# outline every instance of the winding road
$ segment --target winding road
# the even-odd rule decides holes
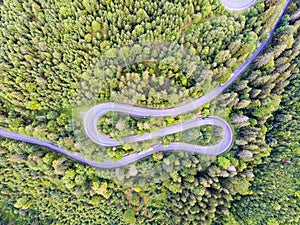
[[[257,0],[220,0],[220,1],[224,6],[227,10],[236,12],[240,11],[245,10],[253,5],[254,5]]]
[[[140,135],[129,136],[120,141],[105,136],[99,133],[97,129],[97,122],[99,118],[109,111],[112,111],[127,114],[134,117],[157,117],[174,116],[192,111],[204,104],[211,101],[219,95],[238,78],[250,65],[270,41],[275,31],[291,0],[287,0],[273,28],[270,32],[268,38],[260,44],[257,50],[243,64],[233,71],[232,75],[227,82],[218,86],[205,95],[191,102],[171,108],[161,110],[155,109],[144,108],[128,104],[110,102],[97,105],[93,107],[84,113],[84,128],[87,136],[95,143],[102,146],[117,146],[122,145],[127,142],[138,142],[179,132],[196,127],[206,125],[223,127],[223,136],[222,141],[214,145],[204,146],[195,145],[181,142],[173,142],[166,146],[159,144],[154,145],[150,148],[141,152],[128,155],[119,160],[114,162],[110,161],[98,162],[86,159],[78,153],[68,153],[65,149],[58,147],[51,143],[35,138],[22,135],[15,132],[9,132],[0,128],[0,136],[41,146],[62,154],[79,162],[92,167],[104,169],[112,169],[121,167],[129,164],[149,156],[155,152],[176,151],[181,151],[190,152],[198,154],[211,155],[218,155],[227,152],[232,146],[234,137],[232,129],[229,123],[222,118],[211,116],[204,118],[199,118],[161,129],[153,132]],[[244,2],[240,0],[232,0],[232,2]],[[241,10],[242,6],[237,6]],[[221,0],[224,4],[225,0]],[[225,1],[230,3],[230,0]],[[252,1],[248,0],[249,4]]]

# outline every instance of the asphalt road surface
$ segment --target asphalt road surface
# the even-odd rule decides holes
[[[154,145],[150,148],[141,152],[128,155],[117,161],[105,161],[101,163],[86,159],[78,153],[68,153],[65,149],[58,147],[51,143],[35,138],[22,135],[15,132],[9,132],[0,128],[0,136],[41,146],[62,154],[79,162],[92,167],[104,169],[112,169],[121,167],[129,164],[149,156],[155,152],[176,151],[182,151],[207,155],[218,155],[227,152],[232,146],[234,137],[231,126],[222,118],[212,116],[204,118],[198,118],[190,121],[164,128],[154,132],[141,135],[137,135],[125,137],[122,141],[118,141],[100,134],[97,130],[97,122],[100,117],[109,111],[113,111],[128,114],[132,116],[143,117],[147,117],[152,116],[156,117],[169,116],[174,116],[192,111],[215,98],[220,94],[238,78],[249,66],[261,52],[271,39],[275,31],[291,0],[287,0],[278,19],[266,40],[260,44],[258,48],[249,59],[244,62],[241,66],[234,70],[230,79],[225,83],[217,87],[205,95],[191,102],[175,107],[162,110],[144,108],[127,104],[117,103],[105,103],[97,105],[93,107],[84,114],[84,126],[87,136],[98,145],[109,146],[116,146],[124,144],[126,142],[135,142],[147,140],[153,138],[175,133],[189,129],[194,127],[207,125],[223,127],[223,137],[222,141],[214,145],[205,146],[201,146],[180,142],[173,142],[166,146],[160,144]],[[236,8],[242,9],[242,4],[236,3]],[[239,0],[229,1],[225,2],[244,2]],[[246,0],[249,4],[247,7],[251,7],[250,1]],[[221,0],[224,4],[225,0]]]
[[[241,11],[242,11],[254,5],[257,0],[220,0],[220,1],[224,6],[227,10],[232,11],[236,11],[234,12]]]

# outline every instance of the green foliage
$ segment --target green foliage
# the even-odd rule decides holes
[[[176,118],[148,119],[121,118],[116,122],[117,115],[105,115],[99,125],[103,132],[115,137],[126,135],[133,129],[140,134],[187,120],[197,113],[203,117],[213,114],[225,117],[234,123],[235,143],[231,151],[224,156],[205,161],[201,155],[186,155],[182,153],[160,153],[135,164],[147,175],[134,177],[119,171],[99,171],[77,163],[42,148],[0,138],[0,223],[30,224],[212,224],[218,214],[230,215],[226,224],[295,224],[299,223],[299,186],[298,175],[299,162],[290,153],[300,154],[295,140],[299,135],[299,100],[294,96],[299,96],[299,80],[291,81],[299,72],[299,19],[295,16],[300,4],[294,1],[275,35],[274,39],[254,65],[231,87],[215,101],[193,113]],[[233,70],[248,58],[268,32],[280,12],[283,1],[261,1],[254,7],[239,14],[226,12],[218,1],[97,1],[93,0],[38,2],[6,1],[1,5],[0,26],[0,127],[45,139],[73,150],[76,144],[75,135],[70,125],[72,119],[71,110],[73,106],[82,106],[87,99],[98,102],[127,100],[139,105],[150,107],[169,107],[200,96],[216,85],[227,80]],[[212,79],[205,86],[191,67],[182,68],[178,65],[186,55],[166,57],[167,62],[140,63],[124,66],[122,71],[115,73],[116,68],[107,67],[105,71],[89,69],[103,56],[109,59],[138,56],[140,51],[148,50],[139,44],[146,40],[161,43],[168,41],[191,53],[203,68],[202,74]],[[163,141],[185,140],[206,143],[215,143],[212,129],[205,127],[182,134],[166,137]],[[137,149],[129,145],[113,150],[109,148],[106,152],[115,158]],[[260,166],[254,185],[249,189],[253,177],[252,168],[262,163],[262,159],[270,154],[271,147],[276,149],[265,165]],[[127,185],[116,179],[112,180],[111,173],[118,173],[129,181]],[[242,200],[228,212],[234,195]],[[91,157],[97,156],[87,148],[85,154]],[[170,93],[166,94],[160,89],[168,85]],[[274,114],[275,122],[267,121]],[[288,92],[297,94],[290,98]],[[292,163],[283,163],[288,158]],[[279,107],[280,113],[273,114]],[[252,193],[249,197],[240,197]],[[283,185],[277,181],[285,181]],[[274,192],[274,186],[279,189]]]
[[[217,160],[217,165],[221,168],[225,170],[228,169],[228,168],[230,165],[231,164],[230,160],[229,160],[223,156],[219,156]]]
[[[255,174],[254,182],[251,188],[252,194],[244,197],[234,202],[231,211],[230,216],[226,217],[227,222],[221,224],[229,224],[233,220],[238,222],[238,224],[270,224],[274,225],[285,224],[299,224],[300,220],[299,187],[300,170],[299,146],[300,140],[299,119],[299,108],[300,94],[299,83],[300,79],[299,72],[299,64],[290,79],[290,84],[283,94],[281,105],[270,120],[266,124],[269,130],[267,134],[267,140],[273,148],[271,155],[263,160],[263,163],[254,170]]]
[[[260,118],[268,115],[276,109],[277,109],[280,103],[280,101],[281,97],[277,95],[273,95],[275,96],[271,96],[271,98],[266,99],[266,100],[263,104],[263,106],[256,109],[253,113],[253,115]]]
[[[133,211],[131,210],[126,210],[124,213],[123,217],[123,221],[129,224],[135,224],[136,222],[135,216]]]

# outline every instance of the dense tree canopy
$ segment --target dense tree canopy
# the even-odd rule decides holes
[[[80,164],[43,148],[16,141],[0,138],[0,223],[29,224],[210,224],[225,220],[229,224],[294,224],[299,222],[299,170],[299,160],[295,156],[299,155],[299,147],[293,137],[299,138],[299,49],[300,1],[293,1],[287,13],[282,19],[272,41],[251,67],[226,92],[193,113],[174,118],[151,119],[121,117],[111,113],[99,119],[99,128],[105,133],[118,138],[129,134],[133,128],[137,133],[146,132],[188,119],[194,116],[219,115],[231,122],[235,133],[235,142],[231,151],[221,156],[213,158],[179,152],[159,153],[127,167],[112,171],[98,170]],[[169,1],[96,0],[22,1],[3,1],[0,8],[0,127],[49,141],[75,152],[81,139],[80,130],[73,129],[76,110],[86,107],[83,102],[125,101],[142,106],[164,108],[198,97],[213,87],[228,80],[232,71],[249,58],[273,26],[284,4],[284,0],[258,1],[254,7],[239,13],[226,12],[219,1],[187,1],[183,0]],[[171,52],[182,55],[157,56],[154,61],[136,60],[133,64],[117,67],[101,66],[101,58],[116,59],[116,49],[121,51],[119,60],[137,57],[148,48],[140,43],[157,43],[162,49],[164,43],[181,48]],[[163,143],[180,139],[200,143],[214,143],[216,131],[207,126],[197,130],[163,138]],[[136,150],[135,146],[125,145],[116,149],[107,149],[106,154],[116,159]],[[204,83],[192,67],[183,63],[187,60],[194,60],[208,80]],[[272,185],[285,192],[274,176],[287,180],[286,186],[290,192],[272,194]],[[83,152],[86,157],[95,157],[93,150],[86,147]],[[254,220],[251,213],[258,213],[259,208],[263,213]],[[240,201],[231,208],[231,202],[236,196]],[[264,161],[271,164],[264,164],[253,170]],[[285,215],[278,213],[281,208]]]

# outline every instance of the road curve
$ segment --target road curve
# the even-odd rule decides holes
[[[164,109],[156,109],[144,108],[128,104],[110,102],[97,105],[93,107],[84,113],[84,127],[86,135],[95,143],[102,146],[115,146],[122,145],[126,142],[138,142],[147,140],[179,132],[191,128],[184,128],[190,123],[184,122],[176,125],[161,129],[157,131],[149,133],[145,133],[144,135],[137,135],[125,137],[123,141],[118,141],[112,138],[107,137],[99,133],[97,129],[97,123],[98,119],[109,111],[122,113],[127,114],[134,117],[156,117],[175,116],[189,112],[195,110],[205,103],[209,102],[216,97],[222,92],[223,88],[219,86],[207,94],[193,101],[176,107]],[[224,126],[221,127],[225,128]]]
[[[133,142],[147,140],[151,138],[158,137],[178,132],[195,127],[205,125],[218,126],[223,128],[223,137],[222,141],[214,145],[206,146],[201,146],[179,142],[173,142],[166,146],[158,144],[153,146],[149,149],[141,152],[128,155],[119,160],[114,162],[110,161],[105,161],[101,163],[86,159],[78,153],[69,153],[64,149],[56,146],[51,143],[35,138],[22,135],[15,132],[9,132],[0,128],[0,136],[41,146],[62,154],[79,162],[92,167],[104,169],[112,169],[121,167],[149,156],[155,152],[176,151],[184,151],[207,155],[217,155],[222,154],[229,150],[233,143],[233,134],[231,126],[222,118],[210,116],[203,119],[199,118],[176,125],[161,129],[155,132],[125,137],[123,141],[118,141],[100,134],[97,130],[97,119],[109,111],[113,111],[128,114],[132,116],[142,117],[155,116],[153,117],[170,116],[174,116],[192,111],[215,98],[220,94],[238,78],[249,66],[261,52],[271,39],[275,31],[291,0],[287,0],[276,22],[267,39],[259,45],[258,49],[252,54],[252,56],[233,72],[231,78],[225,83],[220,85],[205,95],[191,102],[172,108],[162,110],[156,109],[149,109],[122,103],[105,103],[97,105],[93,107],[84,114],[84,125],[87,136],[93,140],[97,144],[107,146],[114,146],[121,145],[126,142]]]
[[[245,10],[254,5],[257,0],[220,0],[220,1],[224,6],[227,10],[236,12]]]

